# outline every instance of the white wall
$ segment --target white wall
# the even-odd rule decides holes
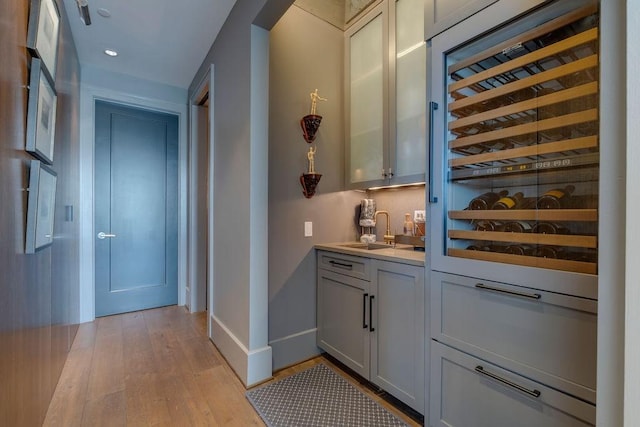
[[[125,75],[102,70],[89,66],[83,66],[81,74],[80,114],[80,202],[79,206],[80,238],[80,323],[95,320],[94,246],[96,230],[94,228],[94,113],[95,100],[104,100],[179,115],[179,232],[178,301],[181,306],[185,301],[186,265],[186,249],[187,151],[187,90],[144,80]]]

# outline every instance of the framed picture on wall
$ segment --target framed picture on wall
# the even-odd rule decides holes
[[[57,99],[57,95],[49,76],[43,71],[41,59],[36,58],[32,58],[31,66],[29,92],[27,124],[26,151],[48,164],[53,164]]]
[[[54,171],[37,160],[31,160],[30,168],[27,213],[27,222],[25,246],[25,253],[31,254],[53,243],[53,235],[55,208],[55,203],[57,176]]]
[[[27,47],[34,55],[42,60],[47,73],[51,76],[52,81],[55,82],[60,21],[60,14],[55,0],[31,0],[30,7],[27,42]]]

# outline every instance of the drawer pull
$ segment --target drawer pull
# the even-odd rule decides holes
[[[538,300],[541,298],[541,295],[536,293],[527,293],[515,291],[494,287],[488,286],[478,282],[475,286],[477,289],[506,294],[523,298]]]
[[[535,389],[532,390],[515,383],[511,381],[501,377],[495,374],[484,370],[483,366],[476,366],[475,371],[482,375],[486,376],[510,387],[536,398],[540,398],[541,392]]]
[[[344,269],[351,270],[353,269],[353,265],[351,264],[347,264],[332,260],[331,259],[330,264],[334,267],[336,267]]]
[[[375,329],[373,326],[372,311],[373,313],[373,301],[375,297],[374,295],[371,295],[369,299],[369,331],[374,333]]]
[[[368,295],[367,293],[364,293],[363,296],[362,319],[364,329],[368,328],[368,326],[366,322],[366,302]]]

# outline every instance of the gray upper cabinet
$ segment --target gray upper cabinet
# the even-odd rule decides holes
[[[486,7],[494,3],[499,0],[426,0],[425,19],[425,32],[427,40],[449,28]]]
[[[347,116],[346,143],[346,187],[359,188],[417,182],[424,182],[426,147],[425,138],[426,46],[424,42],[424,0],[384,0],[357,20],[345,33],[345,80],[346,86],[345,97]]]

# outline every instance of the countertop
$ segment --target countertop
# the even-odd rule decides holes
[[[352,248],[344,246],[346,244],[353,244],[358,242],[341,242],[337,243],[316,244],[314,248],[321,250],[375,259],[419,266],[425,266],[425,252],[413,250],[413,246],[407,245],[397,244],[395,248],[391,245],[387,248],[370,250],[358,248]]]

